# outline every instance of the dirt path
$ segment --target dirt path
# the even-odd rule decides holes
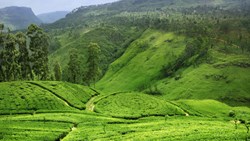
[[[120,94],[121,93],[125,93],[123,92],[118,92],[114,93],[105,95],[100,95],[92,97],[86,104],[86,111],[94,112],[95,104],[95,102],[99,101],[104,98],[108,97],[112,95]]]
[[[94,112],[94,110],[95,104],[94,106],[95,99],[99,96],[95,96],[91,98],[86,104],[86,111]]]
[[[77,128],[78,124],[74,124],[73,127],[71,127],[69,132],[61,137],[59,140],[62,141],[73,131],[78,129]]]

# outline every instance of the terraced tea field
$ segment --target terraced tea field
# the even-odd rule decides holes
[[[140,117],[151,116],[180,115],[185,115],[185,112],[177,106],[173,105],[168,102],[161,100],[151,96],[140,93],[120,93],[118,94],[112,95],[102,99],[96,104],[95,110],[96,112],[105,114],[110,115],[116,117],[138,118]]]
[[[8,83],[1,83],[0,102],[1,113],[0,118],[0,140],[7,141],[12,141],[16,140],[23,141],[55,141],[59,140],[68,141],[99,140],[186,140],[245,140],[250,136],[247,132],[248,122],[250,119],[250,109],[246,107],[232,107],[214,100],[191,100],[165,101],[160,97],[136,92],[108,94],[106,95],[100,94],[95,91],[83,86],[60,82],[10,82]],[[235,117],[229,114],[234,113]]]

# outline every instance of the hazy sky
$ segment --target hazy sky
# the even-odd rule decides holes
[[[44,13],[56,11],[70,11],[76,8],[81,6],[92,5],[108,3],[116,1],[119,1],[117,0],[0,0],[0,8],[6,7],[9,6],[20,6],[31,7],[35,14],[39,14]]]

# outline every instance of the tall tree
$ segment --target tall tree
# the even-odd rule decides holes
[[[1,24],[0,22],[0,34],[1,34],[4,28],[4,24]]]
[[[70,59],[68,65],[68,72],[67,70],[68,76],[68,81],[74,83],[80,83],[81,79],[81,75],[82,77],[81,72],[80,61],[78,56],[77,51],[76,49],[72,49],[70,52]]]
[[[4,41],[3,52],[2,50],[1,57],[2,60],[1,67],[3,75],[3,81],[9,81],[18,80],[20,77],[21,70],[20,69],[20,65],[18,63],[19,52],[17,48],[17,43],[14,41],[16,40],[14,35],[9,33],[8,34],[6,38],[6,41]]]
[[[3,58],[2,60],[3,53],[2,55],[3,51],[2,53],[4,41],[4,33],[3,35],[4,24],[0,24],[0,82],[4,81],[4,77],[2,64]]]
[[[54,66],[54,77],[56,81],[61,81],[62,79],[62,74],[61,67],[59,63],[60,62],[56,62]]]
[[[32,24],[28,27],[27,36],[29,37],[30,41],[29,48],[30,46],[31,56],[30,60],[32,64],[32,70],[33,70],[35,75],[37,76],[39,80],[45,80],[47,79],[49,74],[48,69],[48,55],[49,39],[48,35],[40,28],[37,26],[33,24]]]
[[[87,60],[88,68],[86,76],[88,83],[89,85],[92,81],[94,83],[94,87],[95,87],[95,83],[100,73],[99,63],[99,59],[100,47],[97,43],[90,43],[88,47],[88,58]]]
[[[27,44],[27,39],[25,34],[21,32],[18,32],[16,35],[16,41],[18,45],[19,51],[20,52],[18,62],[20,64],[21,68],[21,76],[23,80],[29,80],[31,78],[32,72],[30,65],[29,58],[29,52]]]

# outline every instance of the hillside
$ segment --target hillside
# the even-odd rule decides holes
[[[130,44],[135,40],[141,36],[142,32],[149,28],[166,32],[170,32],[180,34],[184,36],[190,36],[194,37],[199,34],[211,36],[209,38],[219,38],[222,40],[229,41],[247,50],[247,42],[249,35],[248,20],[249,16],[246,14],[250,10],[245,6],[250,4],[248,1],[207,1],[206,3],[202,0],[195,3],[195,4],[188,1],[164,1],[160,0],[154,1],[149,0],[145,1],[135,0],[125,0],[114,3],[95,6],[81,7],[71,12],[63,19],[59,20],[52,24],[46,25],[43,27],[47,30],[51,37],[55,38],[61,43],[61,48],[51,54],[50,57],[51,67],[57,61],[61,64],[63,69],[66,71],[67,63],[69,60],[69,51],[73,48],[77,49],[81,58],[81,65],[84,71],[86,64],[86,59],[88,55],[86,49],[90,42],[95,42],[99,44],[101,48],[100,59],[101,60],[100,64],[103,76],[111,63],[121,56]],[[244,35],[241,43],[235,40],[239,36],[238,34]],[[229,22],[231,22],[230,26],[224,25]],[[239,27],[241,32],[237,33]],[[237,12],[240,8],[242,12]]]
[[[30,24],[34,23],[39,25],[41,23],[40,19],[37,18],[33,12],[31,8],[25,7],[19,7],[11,6],[13,7],[8,7],[0,9],[0,23],[6,24],[5,25],[5,27],[9,27],[12,30],[22,29],[27,28]]]
[[[249,93],[250,89],[249,84],[250,78],[249,69],[250,63],[249,53],[244,54],[232,53],[226,53],[220,49],[222,49],[221,44],[217,44],[212,48],[208,50],[208,55],[206,60],[198,64],[194,64],[188,67],[183,67],[179,69],[170,77],[164,76],[163,69],[167,65],[176,63],[178,58],[185,49],[186,43],[190,39],[170,33],[166,33],[159,31],[149,29],[139,38],[133,42],[122,56],[110,65],[108,70],[104,77],[97,83],[97,88],[108,93],[132,91],[142,91],[151,94],[159,95],[163,98],[168,100],[189,99],[216,99],[231,105],[244,105],[249,106],[250,97]],[[167,41],[172,40],[171,43]]]
[[[38,18],[44,23],[52,23],[56,21],[65,17],[69,12],[67,11],[57,11],[55,12],[45,13],[37,15]]]
[[[90,98],[96,94],[95,92],[88,88],[83,86],[60,82],[7,82],[5,83],[0,83],[1,90],[0,95],[0,113],[3,114],[29,113],[37,112],[54,111],[70,111],[74,110],[85,109],[85,104]]]

